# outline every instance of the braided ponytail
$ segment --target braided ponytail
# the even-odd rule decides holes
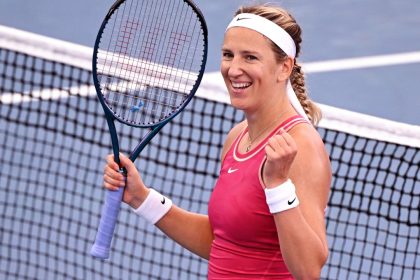
[[[292,86],[297,96],[297,97],[310,121],[314,125],[318,124],[322,116],[321,111],[319,108],[308,96],[305,85],[304,74],[301,66],[296,62],[295,63],[290,78]]]

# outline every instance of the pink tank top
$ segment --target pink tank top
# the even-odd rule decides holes
[[[266,204],[263,186],[258,173],[265,157],[264,148],[268,139],[279,131],[282,126],[287,131],[297,124],[307,122],[300,116],[296,115],[288,119],[278,127],[263,141],[257,147],[245,154],[241,154],[238,150],[238,145],[247,131],[247,128],[238,136],[224,158],[219,176],[209,202],[208,214],[215,238],[211,248],[208,273],[208,279],[294,279],[285,264],[280,250],[277,232],[274,220]]]

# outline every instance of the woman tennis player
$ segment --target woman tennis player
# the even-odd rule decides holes
[[[319,121],[320,112],[306,95],[303,73],[296,61],[300,51],[301,29],[292,16],[282,8],[264,5],[256,5],[240,8],[226,30],[222,50],[221,71],[229,93],[232,106],[243,111],[246,119],[234,127],[227,135],[221,157],[222,163],[219,176],[209,202],[208,215],[192,213],[173,205],[170,199],[145,186],[134,164],[126,156],[120,156],[121,164],[128,170],[123,201],[131,206],[135,212],[154,224],[167,235],[187,249],[209,261],[208,279],[310,279],[319,278],[328,254],[324,213],[327,203],[331,178],[330,162],[323,143],[314,126]],[[112,156],[108,156],[103,182],[107,189],[116,190],[124,181]]]

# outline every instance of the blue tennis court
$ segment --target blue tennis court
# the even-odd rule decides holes
[[[3,152],[0,158],[0,278],[9,279],[205,279],[208,264],[175,244],[152,226],[137,218],[125,206],[121,214],[110,261],[102,262],[92,259],[88,253],[94,239],[103,200],[101,184],[104,156],[111,151],[109,136],[100,106],[97,101],[91,79],[90,63],[91,48],[103,16],[114,1],[107,0],[59,2],[45,0],[32,3],[22,0],[2,0],[0,4],[0,26],[6,26],[41,34],[51,38],[31,36],[16,31],[10,45],[5,35],[0,41],[0,142]],[[331,156],[334,178],[327,216],[330,257],[322,276],[327,279],[416,279],[420,277],[420,227],[419,223],[420,189],[420,129],[419,125],[420,83],[420,4],[414,0],[400,1],[284,1],[279,2],[294,14],[303,27],[304,35],[302,59],[307,75],[307,85],[313,100],[325,105],[325,121],[320,126],[319,131]],[[144,152],[138,164],[149,184],[171,197],[177,205],[195,212],[206,213],[208,200],[219,168],[219,157],[224,135],[234,123],[242,120],[243,116],[229,106],[218,74],[220,47],[224,30],[241,1],[196,0],[206,18],[210,33],[210,51],[206,76],[198,94],[186,111],[168,125]],[[124,147],[131,147],[141,135],[130,128],[123,128]],[[49,42],[52,37],[86,46],[84,47],[53,41]],[[182,122],[190,123],[187,130],[182,127]]]

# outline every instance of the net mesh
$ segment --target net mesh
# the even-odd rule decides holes
[[[186,251],[132,213],[125,205],[120,214],[109,261],[102,262],[91,258],[89,251],[95,236],[104,196],[102,185],[102,171],[105,155],[111,152],[109,135],[103,114],[91,82],[91,72],[86,69],[28,54],[0,46],[0,210],[0,279],[206,279],[207,262]],[[332,161],[333,180],[326,218],[330,253],[328,261],[322,272],[323,279],[420,279],[420,225],[419,221],[420,195],[420,148],[371,139],[335,129],[320,127],[319,132],[324,140]],[[243,115],[225,103],[210,100],[196,96],[183,113],[162,129],[141,154],[141,159],[136,162],[147,184],[168,196],[179,206],[194,212],[207,213],[207,205],[218,171],[221,148],[225,135],[234,124],[243,119]],[[118,127],[122,149],[135,146],[143,132],[125,126]]]

